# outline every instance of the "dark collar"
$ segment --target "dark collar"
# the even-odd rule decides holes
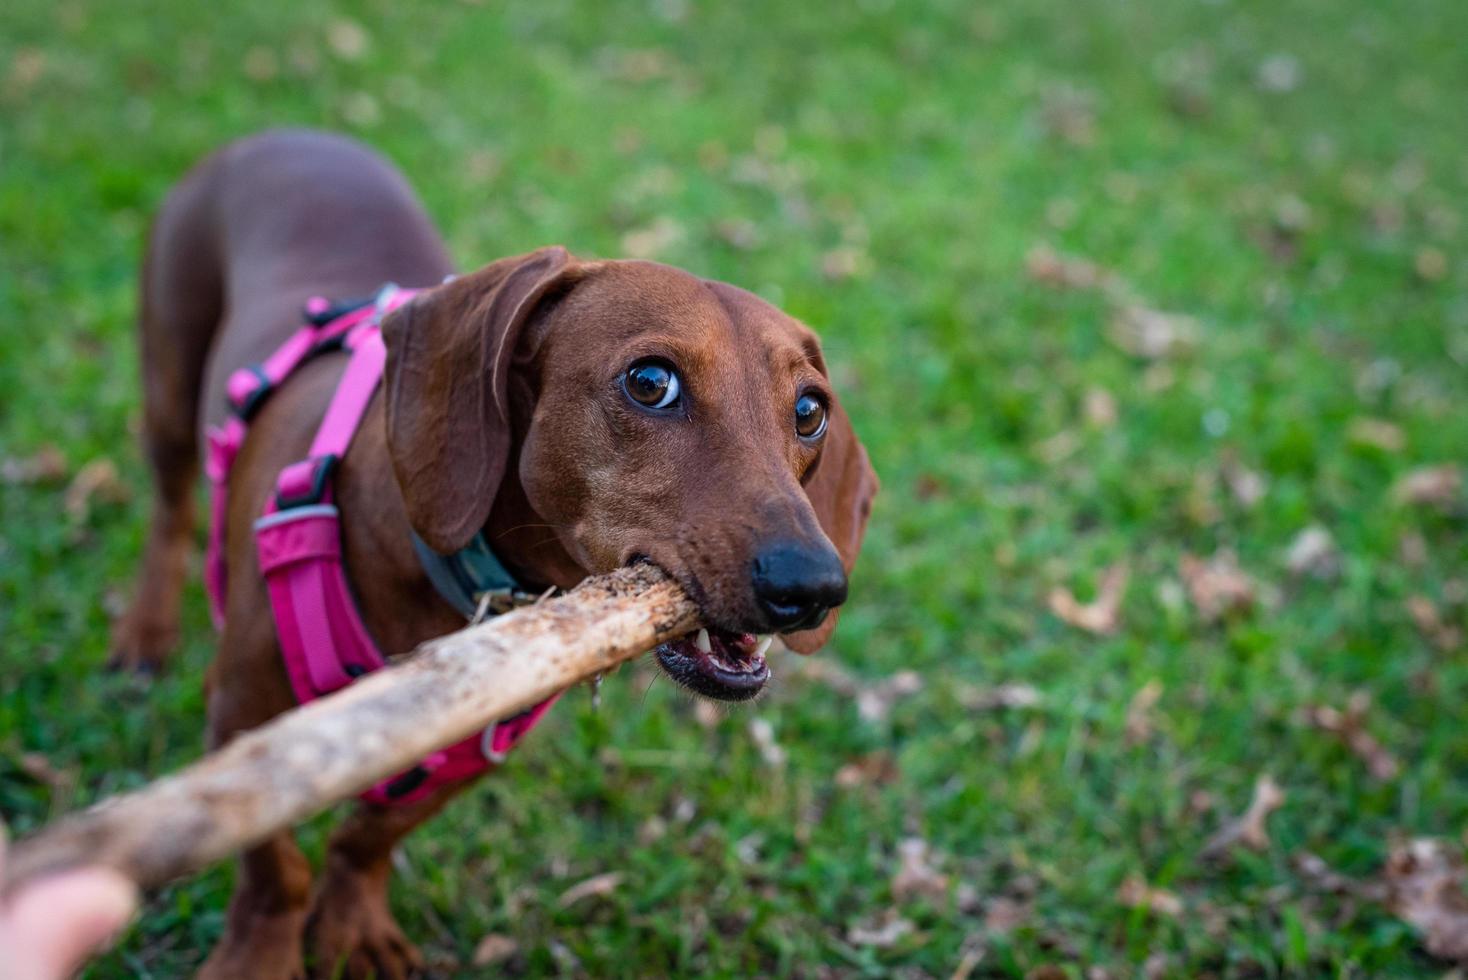
[[[425,572],[436,589],[445,600],[468,619],[475,619],[481,606],[488,598],[487,609],[492,615],[504,612],[524,596],[521,584],[495,555],[481,530],[464,548],[447,555],[437,553],[413,531],[411,536],[414,549]]]

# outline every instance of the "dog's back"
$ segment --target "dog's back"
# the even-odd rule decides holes
[[[452,270],[445,247],[403,176],[377,154],[344,137],[304,130],[278,130],[229,143],[195,167],[168,195],[152,227],[142,279],[140,330],[145,446],[157,483],[158,503],[146,548],[140,593],[115,630],[112,663],[132,669],[157,669],[175,641],[178,594],[192,542],[192,498],[205,429],[226,414],[225,383],[231,371],[264,358],[299,326],[303,305],[312,294],[343,298],[365,295],[389,280],[405,286],[434,285]]]
[[[306,130],[277,130],[242,139],[212,154],[179,183],[160,210],[150,240],[143,286],[142,333],[145,392],[151,412],[157,391],[160,411],[200,423],[217,421],[224,409],[222,385],[229,372],[268,353],[298,324],[302,303],[313,294],[343,297],[364,295],[389,280],[405,285],[432,285],[452,270],[445,247],[403,176],[379,155],[346,137]],[[181,412],[180,394],[201,381],[192,410]],[[161,378],[162,372],[178,372],[183,378]]]

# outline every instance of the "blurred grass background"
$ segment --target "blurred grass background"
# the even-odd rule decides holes
[[[179,766],[201,751],[201,679],[213,646],[201,589],[190,586],[183,655],[152,687],[101,672],[109,624],[138,557],[149,495],[136,442],[135,280],[147,220],[169,185],[201,155],[234,136],[285,123],[344,129],[380,148],[410,176],[465,267],[556,241],[584,255],[647,255],[754,289],[816,327],[885,486],[837,641],[813,663],[776,662],[776,688],[752,709],[700,710],[646,668],[607,682],[600,712],[573,694],[508,765],[406,843],[394,896],[399,918],[445,976],[469,971],[475,945],[492,933],[515,938],[508,973],[1091,976],[1429,975],[1441,971],[1406,925],[1370,904],[1318,893],[1296,870],[1305,851],[1356,876],[1375,873],[1394,834],[1462,837],[1468,805],[1465,513],[1459,475],[1468,443],[1467,5],[1451,0],[993,2],[446,4],[11,0],[0,19],[0,806],[15,832]],[[194,967],[219,932],[232,872],[223,867],[161,893],[95,976],[179,976]],[[1264,848],[1206,861],[1199,851],[1269,772],[1288,794]],[[1362,725],[1400,765],[1382,779],[1309,713],[1368,694]],[[1112,633],[1079,630],[1051,612],[1056,588],[1089,602],[1115,564],[1130,568]],[[608,894],[559,907],[565,888],[608,871],[622,876]],[[1209,584],[1247,588],[1232,612],[1205,616]],[[1290,570],[1288,549],[1312,525],[1330,539]],[[897,876],[903,843],[927,850],[917,884]],[[1212,580],[1188,572],[1187,555],[1214,562]],[[1138,882],[1166,894],[1138,907]],[[301,836],[318,853],[325,821]]]

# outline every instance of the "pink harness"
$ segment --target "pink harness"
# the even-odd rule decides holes
[[[381,379],[386,354],[379,327],[382,317],[409,300],[417,291],[386,286],[371,303],[337,315],[328,300],[313,297],[306,306],[307,322],[263,363],[235,371],[228,380],[227,393],[234,412],[222,426],[209,429],[206,471],[212,487],[211,522],[204,578],[216,627],[223,626],[227,583],[224,541],[229,475],[255,412],[268,394],[313,355],[341,348],[351,352],[350,360],[305,458],[282,469],[275,493],[254,525],[260,568],[266,579],[286,671],[297,700],[302,704],[340,689],[386,663],[361,620],[342,561],[340,515],[333,501],[333,476]],[[557,698],[553,698],[428,757],[414,768],[379,783],[362,794],[363,799],[376,804],[407,804],[424,798],[444,784],[469,777],[501,762],[508,751],[536,724]]]

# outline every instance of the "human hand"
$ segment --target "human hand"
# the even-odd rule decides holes
[[[112,941],[132,916],[137,904],[137,889],[129,880],[111,869],[93,866],[60,873],[27,884],[0,905],[0,971],[7,980],[60,980],[73,974],[89,956]],[[5,865],[5,834],[0,825],[0,874]]]

